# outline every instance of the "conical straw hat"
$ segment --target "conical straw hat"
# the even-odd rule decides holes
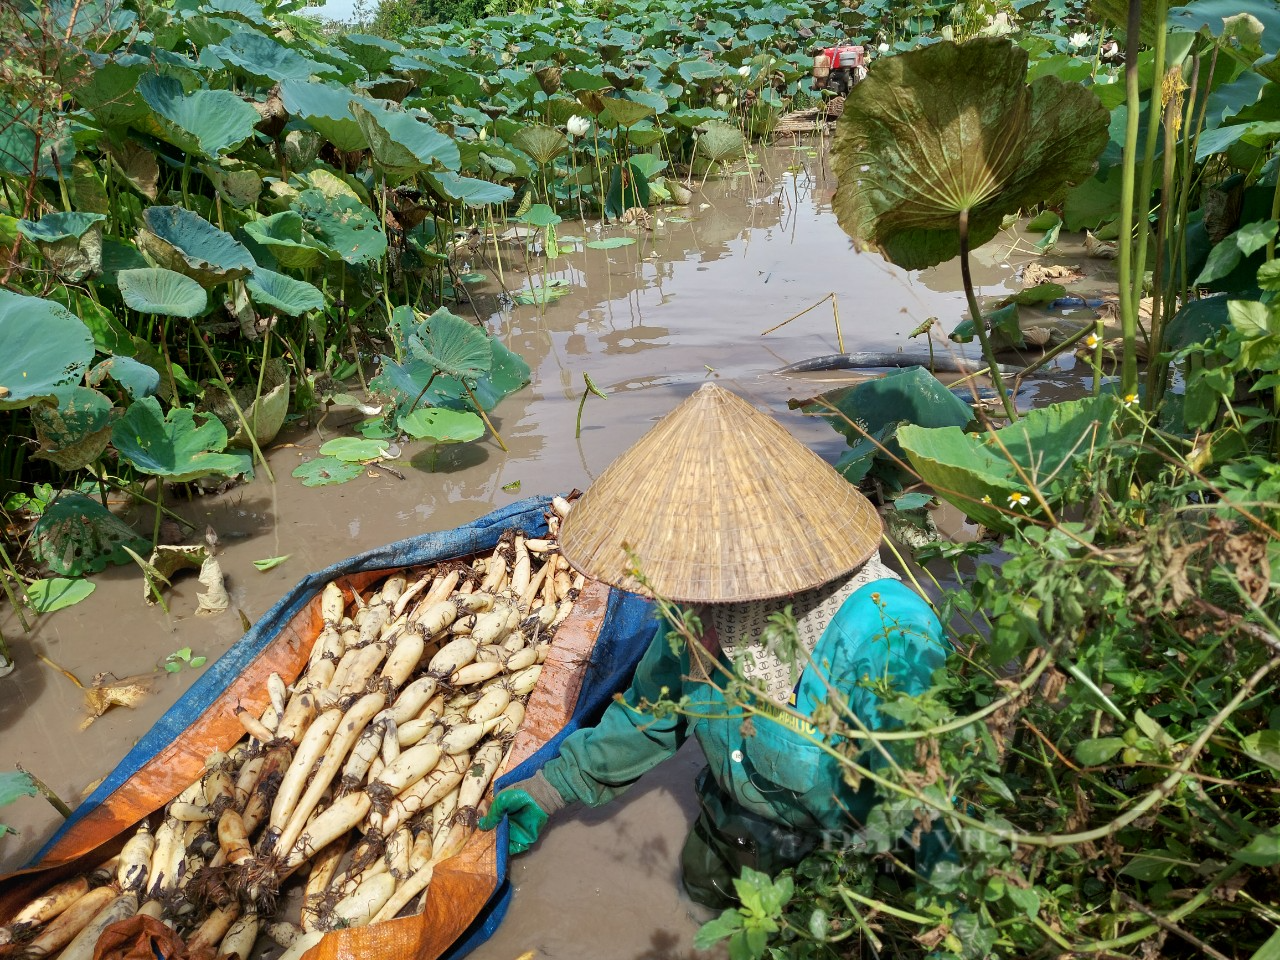
[[[737,602],[785,596],[823,584],[859,566],[878,549],[883,524],[873,506],[856,488],[770,417],[723,388],[707,383],[666,416],[631,448],[608,467],[574,506],[561,527],[558,543],[566,559],[577,571],[626,590],[683,602]],[[651,587],[647,591],[632,573],[637,568]]]

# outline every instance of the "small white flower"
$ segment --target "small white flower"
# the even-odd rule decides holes
[[[1128,393],[1123,400],[1123,405],[1127,407],[1134,407],[1139,401],[1138,393]]]
[[[488,140],[487,128],[482,128],[479,132],[478,137],[479,141],[484,142]]]
[[[890,48],[889,44],[881,42],[877,47],[877,52],[880,54],[885,54],[889,52]]]
[[[1018,492],[1013,492],[1008,495],[1008,501],[1010,508],[1023,507],[1030,503],[1030,497],[1026,494]]]
[[[585,118],[579,115],[573,115],[567,120],[566,125],[568,134],[572,137],[580,137],[585,135],[590,131],[591,127],[590,122]]]
[[[745,64],[738,69],[739,77],[746,78],[750,77],[752,71],[750,65]]]
[[[860,172],[869,172],[870,168],[869,164],[864,164],[860,166]]]
[[[1071,35],[1068,39],[1068,45],[1072,51],[1077,51],[1089,45],[1091,39],[1090,34],[1083,32],[1078,32]]]
[[[1090,349],[1096,348],[1100,342],[1100,340],[1097,334],[1090,334],[1085,341],[1085,346]]]

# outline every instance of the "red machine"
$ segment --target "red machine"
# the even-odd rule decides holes
[[[852,86],[864,78],[867,72],[867,62],[865,48],[860,45],[840,45],[824,49],[814,57],[813,77],[815,89],[825,89],[829,87],[837,95],[847,94]]]

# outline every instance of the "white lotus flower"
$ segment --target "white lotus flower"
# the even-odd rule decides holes
[[[882,55],[888,53],[890,49],[890,44],[883,42],[877,46],[877,52]]]
[[[566,127],[568,134],[572,137],[580,137],[586,135],[591,129],[590,121],[579,115],[573,115],[566,121]]]
[[[1091,39],[1090,34],[1083,32],[1078,32],[1068,37],[1068,45],[1072,51],[1077,51],[1089,45]]]
[[[748,78],[751,74],[752,71],[750,65],[745,65],[745,64],[738,69],[739,76],[743,78]]]

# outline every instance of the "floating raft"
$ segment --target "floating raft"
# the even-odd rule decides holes
[[[782,116],[772,132],[778,136],[788,135],[793,136],[805,135],[815,133],[821,124],[832,122],[840,116],[843,110],[845,98],[841,96],[825,102],[825,111],[822,106],[788,112]]]
[[[357,591],[392,573],[423,571],[430,565],[492,551],[505,531],[518,529],[533,537],[545,534],[550,498],[528,498],[456,529],[423,535],[372,550],[308,576],[274,606],[195,683],[140,741],[44,847],[33,864],[0,880],[0,924],[6,923],[20,907],[63,879],[92,870],[117,852],[140,825],[202,774],[206,757],[241,740],[245,734],[232,712],[238,703],[257,715],[268,705],[267,678],[274,672],[289,683],[301,673],[321,624],[320,595],[329,582]],[[560,741],[576,728],[593,722],[628,680],[654,631],[651,602],[588,580],[570,614],[555,632],[537,687],[533,690],[504,771],[492,789],[529,777],[558,752]],[[367,926],[333,930],[304,954],[305,960],[431,960],[461,957],[493,934],[504,914],[512,892],[507,876],[506,823],[493,832],[475,831],[457,856],[439,863],[422,912]]]

